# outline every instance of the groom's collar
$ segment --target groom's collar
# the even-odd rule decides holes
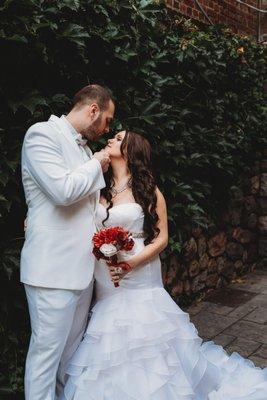
[[[68,132],[68,138],[74,140],[76,143],[83,139],[82,135],[76,131],[74,127],[72,125],[67,119],[65,115],[62,115],[60,118],[54,115],[51,115],[49,119],[49,121],[53,121],[56,125],[58,125],[62,132],[66,135]]]
[[[66,126],[66,128],[70,130],[75,139],[80,135],[68,120],[65,115],[62,115],[60,118],[64,123]]]
[[[67,128],[71,131],[72,134],[74,139],[78,145],[85,146],[87,145],[87,139],[85,138],[79,133],[76,130],[73,126],[68,120],[65,115],[62,115],[60,119],[65,123]]]
[[[69,125],[65,122],[63,118],[60,118],[54,115],[51,115],[49,119],[49,121],[52,121],[58,128],[69,141],[70,142],[74,145],[75,145],[75,139],[73,131],[71,130]],[[75,132],[76,132],[74,128],[72,127]],[[75,134],[78,135],[78,133]]]
[[[65,137],[67,138],[70,143],[72,143],[80,155],[79,145],[78,147],[77,144],[82,144],[83,147],[89,158],[93,157],[92,156],[92,152],[87,143],[80,143],[80,141],[85,142],[85,141],[82,137],[69,122],[63,114],[60,118],[54,115],[50,115],[49,121],[51,121],[57,125],[57,126]]]

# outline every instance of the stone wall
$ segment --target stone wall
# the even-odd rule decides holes
[[[223,23],[230,27],[235,33],[247,35],[258,36],[258,12],[251,9],[246,6],[239,3],[235,0],[199,0],[199,2],[213,23]],[[196,0],[166,0],[166,5],[171,8],[188,17],[204,23],[208,23],[206,18],[198,6]],[[246,0],[247,3],[256,7],[260,6],[258,0]],[[264,18],[266,22],[265,16]]]
[[[261,264],[267,268],[267,148],[263,153],[263,158],[260,164],[260,169],[258,177],[259,181],[258,203],[259,215],[259,255],[261,259]]]
[[[188,303],[197,297],[201,297],[216,288],[225,286],[238,277],[255,268],[267,266],[267,149],[251,170],[251,174],[244,181],[241,189],[234,188],[231,192],[231,200],[227,210],[222,213],[220,223],[207,230],[199,228],[190,230],[189,238],[184,244],[183,254],[179,257],[173,255],[163,263],[163,279],[166,288],[176,301]]]

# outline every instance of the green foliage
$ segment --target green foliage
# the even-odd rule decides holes
[[[1,18],[0,27],[1,59],[0,94],[2,101],[0,135],[0,228],[3,233],[0,243],[1,309],[1,355],[0,369],[5,373],[0,380],[2,393],[20,392],[28,323],[22,289],[18,290],[18,253],[22,244],[21,238],[25,209],[20,180],[20,149],[25,132],[32,123],[48,118],[51,113],[59,115],[68,109],[72,95],[89,82],[96,82],[111,87],[117,101],[117,111],[114,129],[127,128],[144,133],[152,144],[155,170],[159,186],[165,194],[168,204],[171,237],[169,251],[180,251],[182,241],[188,225],[214,222],[222,204],[227,204],[229,186],[238,183],[239,177],[245,174],[266,140],[266,108],[263,95],[263,87],[266,70],[266,50],[244,37],[238,37],[222,27],[200,29],[193,24],[167,12],[166,8],[157,1],[141,0],[120,1],[64,0],[59,1],[29,0],[4,0],[0,6]]]

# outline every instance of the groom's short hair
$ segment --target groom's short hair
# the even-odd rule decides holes
[[[76,93],[73,99],[72,108],[79,108],[87,104],[91,104],[91,103],[95,102],[99,105],[100,111],[105,111],[108,107],[109,101],[111,100],[114,104],[114,99],[109,89],[96,84],[92,84],[86,86]]]

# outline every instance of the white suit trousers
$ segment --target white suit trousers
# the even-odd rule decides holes
[[[55,400],[55,393],[57,385],[57,395],[59,395],[65,382],[65,370],[68,362],[81,341],[86,327],[93,290],[93,280],[85,290],[69,290],[44,288],[25,285],[25,289],[29,308],[32,332],[29,348],[26,361],[25,382],[25,400]]]

